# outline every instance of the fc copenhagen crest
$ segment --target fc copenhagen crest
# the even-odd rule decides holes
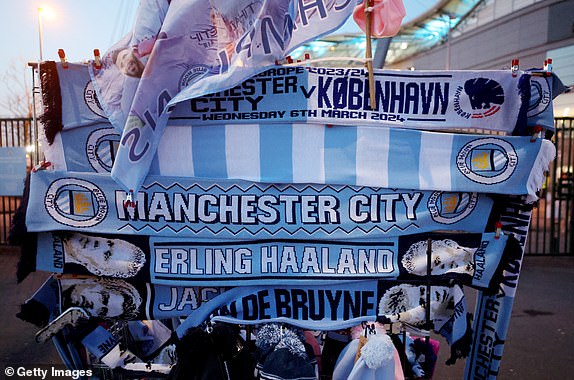
[[[475,119],[486,118],[495,114],[500,110],[505,98],[503,87],[495,80],[481,77],[467,80],[463,86],[459,86],[455,92],[454,99],[454,105],[455,111],[458,115],[467,119],[471,118]]]
[[[453,224],[465,218],[470,215],[477,205],[478,193],[447,192],[442,192],[438,191],[431,194],[427,203],[427,206],[431,215],[432,219],[438,223],[447,224]]]
[[[86,156],[91,167],[98,173],[110,173],[112,169],[116,154],[121,138],[117,131],[113,128],[103,128],[93,131],[88,137],[86,147]]]
[[[518,157],[514,148],[510,143],[498,138],[480,138],[472,141],[463,146],[457,155],[456,160],[457,167],[462,174],[471,180],[478,183],[490,185],[500,183],[506,181],[513,173],[518,163]]]
[[[95,226],[101,222],[106,216],[108,212],[108,205],[103,191],[97,186],[89,181],[73,178],[62,178],[53,182],[48,189],[44,201],[47,212],[53,219],[62,224],[69,226],[82,228]]]
[[[88,81],[84,89],[84,100],[88,108],[95,114],[101,117],[106,117],[103,109],[97,97],[96,92],[93,86],[92,81]]]

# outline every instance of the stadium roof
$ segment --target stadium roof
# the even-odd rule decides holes
[[[385,63],[390,64],[398,63],[410,57],[444,43],[465,21],[485,0],[440,0],[431,8],[416,18],[401,26],[399,33],[391,39]],[[332,34],[315,40],[295,50],[291,55],[294,60],[303,59],[305,53],[310,53],[311,58],[321,60],[328,59],[331,65],[362,65],[361,61],[353,60],[365,58],[366,39],[363,33],[344,33],[342,34]]]

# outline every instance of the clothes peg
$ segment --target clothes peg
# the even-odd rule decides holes
[[[533,128],[533,134],[530,141],[533,142],[534,142],[539,138],[541,137],[541,132],[542,134],[543,128],[540,126],[538,125]]]
[[[41,162],[32,168],[32,172],[34,172],[34,173],[40,170],[45,170],[49,168],[52,165],[51,162],[47,161],[41,161]]]
[[[68,65],[65,53],[63,49],[59,49],[58,51],[58,55],[62,64],[62,68],[67,69],[68,67]]]
[[[94,58],[94,67],[99,70],[102,67],[101,62],[101,58],[99,49],[95,49],[93,50]]]
[[[502,222],[498,221],[495,224],[495,239],[499,239],[500,237],[502,226]]]
[[[550,72],[552,72],[552,58],[547,58],[544,63],[544,70]]]
[[[516,77],[519,69],[519,59],[512,59],[511,66],[511,72],[513,77]]]
[[[373,14],[372,0],[364,0],[364,9],[366,17],[366,21],[365,28],[366,39],[365,62],[368,73],[369,91],[369,104],[371,109],[375,109],[376,102],[375,93],[374,72],[372,58],[371,32],[372,28],[372,12]]]
[[[292,58],[290,57],[292,56],[287,56],[286,59],[289,64],[292,64],[294,62]]]

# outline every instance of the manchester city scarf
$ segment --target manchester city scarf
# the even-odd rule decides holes
[[[462,135],[380,128],[329,126],[314,124],[254,124],[246,125],[224,124],[205,127],[176,127],[166,129],[151,169],[151,174],[166,176],[210,178],[214,180],[239,179],[261,182],[347,184],[393,188],[410,188],[424,190],[465,191],[513,194],[528,194],[530,200],[536,199],[536,192],[544,181],[544,171],[555,154],[555,147],[547,140],[531,141],[531,137],[492,137],[481,135]],[[108,173],[112,170],[120,141],[120,135],[106,124],[60,132],[48,155],[59,170]]]
[[[268,88],[268,81],[280,83],[281,79],[274,77],[275,71],[271,71],[271,78],[255,78],[245,86],[241,85],[225,94],[214,94],[215,106],[210,105],[211,99],[192,99],[189,108],[185,106],[182,114],[174,117],[181,118],[188,124],[199,125],[203,122],[212,120],[219,123],[229,120],[238,121],[242,118],[248,122],[272,121],[293,122],[304,121],[360,125],[365,120],[384,125],[419,128],[444,128],[448,125],[452,128],[479,128],[488,126],[492,129],[513,130],[517,124],[525,125],[526,117],[528,76],[512,77],[510,72],[486,72],[483,78],[475,72],[434,73],[422,74],[407,74],[380,72],[375,86],[378,90],[376,112],[366,111],[365,73],[361,71],[331,69],[330,76],[324,71],[315,73],[310,70],[299,70],[299,75],[308,76],[301,87],[295,78],[286,83],[278,84],[276,90]],[[128,189],[139,189],[156,153],[168,117],[166,113],[157,121],[141,119],[142,112],[131,122],[127,123],[112,174],[114,178]],[[171,103],[187,100],[184,89]],[[291,104],[291,99],[295,102],[285,110],[276,110],[276,104]],[[266,98],[272,98],[268,107],[257,103]],[[224,89],[212,88],[202,94]],[[290,116],[283,120],[288,111]],[[274,91],[280,94],[270,96]],[[191,108],[191,115],[186,109]]]
[[[134,197],[135,207],[125,204],[125,194],[108,175],[39,171],[31,175],[30,197],[26,222],[28,230],[34,232],[60,230],[110,234],[137,234],[186,237],[205,239],[311,239],[333,239],[376,238],[437,230],[457,230],[471,232],[483,232],[492,204],[488,197],[476,193],[408,191],[362,187],[323,185],[287,185],[254,183],[239,181],[221,181],[217,183],[184,178],[154,177]]]
[[[238,179],[270,183],[321,183],[426,190],[477,192],[524,195],[528,194],[531,201],[537,199],[536,192],[544,182],[544,172],[555,155],[555,148],[550,141],[539,139],[533,142],[529,136],[513,137],[441,133],[399,129],[305,124],[254,124],[246,125],[225,124],[221,125],[167,129],[156,158],[150,173],[166,175],[219,179]],[[136,169],[131,163],[128,170],[135,173]],[[119,168],[117,159],[114,168]]]
[[[476,304],[474,326],[475,333],[472,339],[472,349],[466,363],[465,373],[467,378],[495,379],[498,375],[505,345],[517,289],[525,243],[527,238],[533,206],[532,204],[527,204],[519,197],[504,197],[504,202],[501,202],[493,213],[495,218],[502,221],[502,230],[506,233],[515,236],[519,251],[518,255],[507,261],[507,264],[502,267],[502,277],[497,281],[500,285],[495,293],[479,292]]]
[[[495,234],[420,234],[366,241],[273,240],[227,241],[200,241],[193,239],[146,237],[123,235],[94,236],[75,232],[39,233],[37,253],[37,269],[55,273],[82,274],[128,279],[132,282],[150,282],[154,284],[185,286],[223,286],[327,283],[342,280],[387,279],[393,280],[430,281],[434,284],[454,280],[458,283],[481,289],[494,288],[493,280],[502,260],[511,254],[505,251],[507,237],[503,235],[496,239]],[[429,242],[431,246],[430,260],[427,255]]]

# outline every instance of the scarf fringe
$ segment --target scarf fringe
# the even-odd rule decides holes
[[[39,121],[44,125],[44,133],[50,146],[54,142],[55,136],[63,129],[62,114],[62,99],[59,78],[55,61],[47,61],[40,64],[40,77],[42,94],[43,110],[43,114],[39,117]]]
[[[544,139],[531,171],[527,183],[527,192],[526,203],[532,203],[538,200],[538,194],[546,179],[545,172],[549,170],[550,162],[554,160],[556,156],[556,149],[554,145],[551,141]]]

